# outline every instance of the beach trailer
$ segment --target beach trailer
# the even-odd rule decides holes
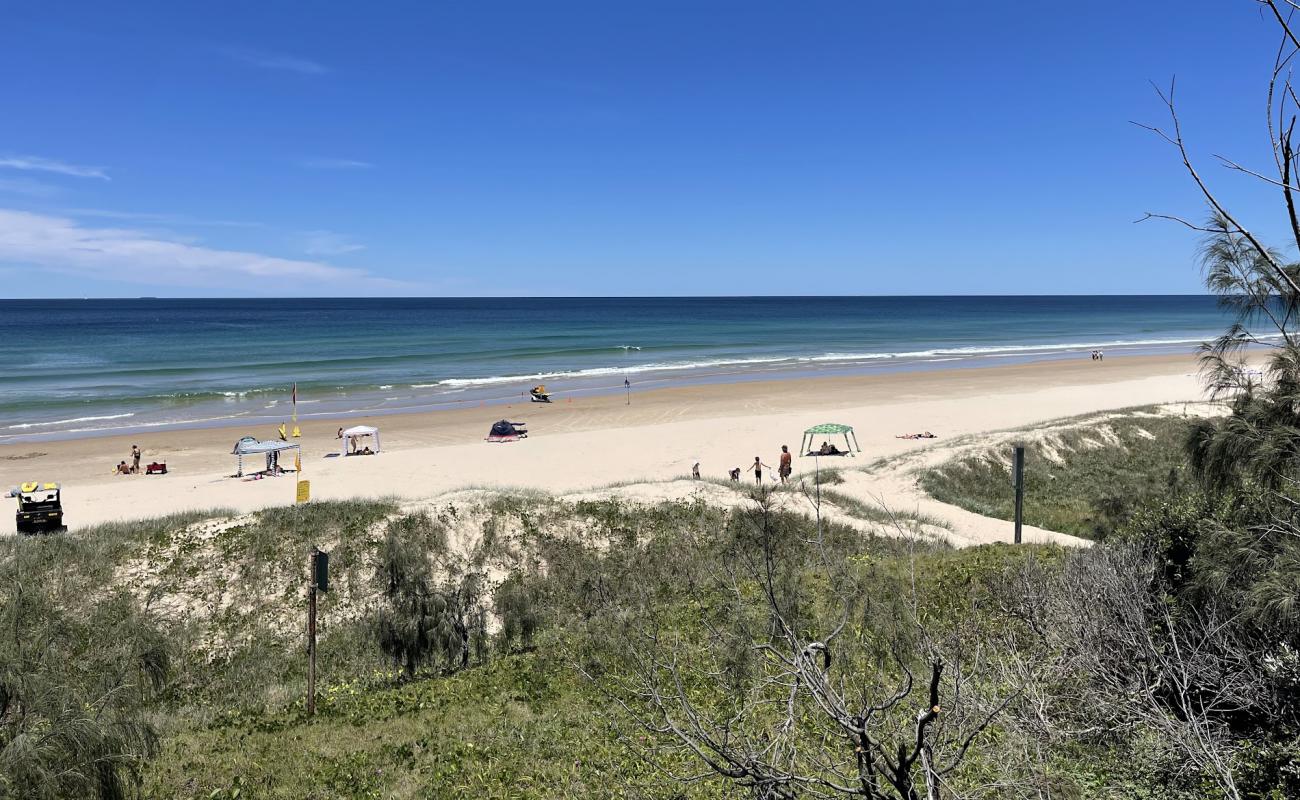
[[[60,485],[55,482],[28,482],[20,485],[17,493],[16,531],[21,534],[30,534],[65,530]]]
[[[368,455],[380,452],[381,448],[378,428],[373,426],[359,425],[344,429],[340,435],[343,441],[341,456],[356,455]],[[374,443],[373,450],[366,441],[373,436]]]
[[[851,426],[834,423],[826,423],[812,426],[804,432],[800,450],[806,456],[819,456],[823,455],[844,456],[853,456],[857,452],[861,452],[857,442],[855,433]],[[843,438],[846,446],[842,450],[832,443],[830,452],[823,452],[819,449],[813,450],[813,444],[817,437]]]
[[[253,437],[247,436],[240,439],[233,448],[232,453],[237,456],[237,472],[235,477],[244,477],[244,460],[245,456],[261,455],[265,456],[265,469],[258,472],[273,475],[283,471],[278,462],[280,453],[289,450],[297,450],[300,458],[301,445],[285,441],[260,441]]]

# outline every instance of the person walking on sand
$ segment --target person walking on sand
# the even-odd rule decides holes
[[[781,483],[785,483],[789,477],[792,471],[792,458],[787,445],[782,445],[778,469],[778,473]]]
[[[698,480],[701,478],[700,467],[700,462],[695,462],[692,468],[692,477],[694,480]]]
[[[141,451],[138,445],[133,445],[131,453],[132,462],[131,469],[131,473],[139,473],[140,469]]]
[[[756,484],[762,485],[762,480],[763,468],[769,466],[764,464],[759,456],[755,456],[754,462],[749,469],[755,473]]]

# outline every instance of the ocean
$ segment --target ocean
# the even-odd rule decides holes
[[[200,425],[262,426],[288,419],[291,387],[297,383],[299,418],[418,411],[475,403],[518,402],[529,387],[542,381],[560,397],[622,391],[626,379],[634,391],[692,383],[970,366],[1033,360],[1079,358],[1100,347],[1108,354],[1188,352],[1229,322],[1213,297],[1199,296],[932,297],[224,299],[173,299],[0,301],[0,443]]]

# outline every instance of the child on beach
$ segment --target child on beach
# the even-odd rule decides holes
[[[749,469],[755,473],[756,484],[762,485],[762,472],[763,468],[768,466],[761,462],[760,456],[755,456],[754,462]]]

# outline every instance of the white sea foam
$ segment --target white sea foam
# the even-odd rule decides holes
[[[924,350],[881,353],[830,353],[797,359],[810,362],[837,361],[853,361],[904,358],[926,359],[941,356],[974,356],[1006,353],[1031,355],[1039,353],[1100,349],[1119,347],[1168,346],[1184,344],[1198,344],[1205,341],[1204,337],[1181,339],[1116,340],[1101,342],[969,346],[959,347],[944,347]]]
[[[135,413],[123,413],[121,414],[83,417],[65,419],[45,422],[16,424],[7,426],[7,429],[27,429],[39,427],[46,427],[69,424],[96,421],[126,418],[133,417]]]
[[[950,361],[963,358],[1045,354],[1108,348],[1172,346],[1201,343],[1205,337],[1191,338],[1125,339],[1096,342],[1083,342],[943,347],[923,350],[888,352],[832,352],[811,356],[794,356],[717,359],[677,362],[658,362],[632,365],[473,378],[450,378],[434,383],[410,384],[412,389],[447,388],[461,388],[547,380],[593,378],[655,372],[670,372],[764,365],[824,363],[857,363],[887,360]]]

